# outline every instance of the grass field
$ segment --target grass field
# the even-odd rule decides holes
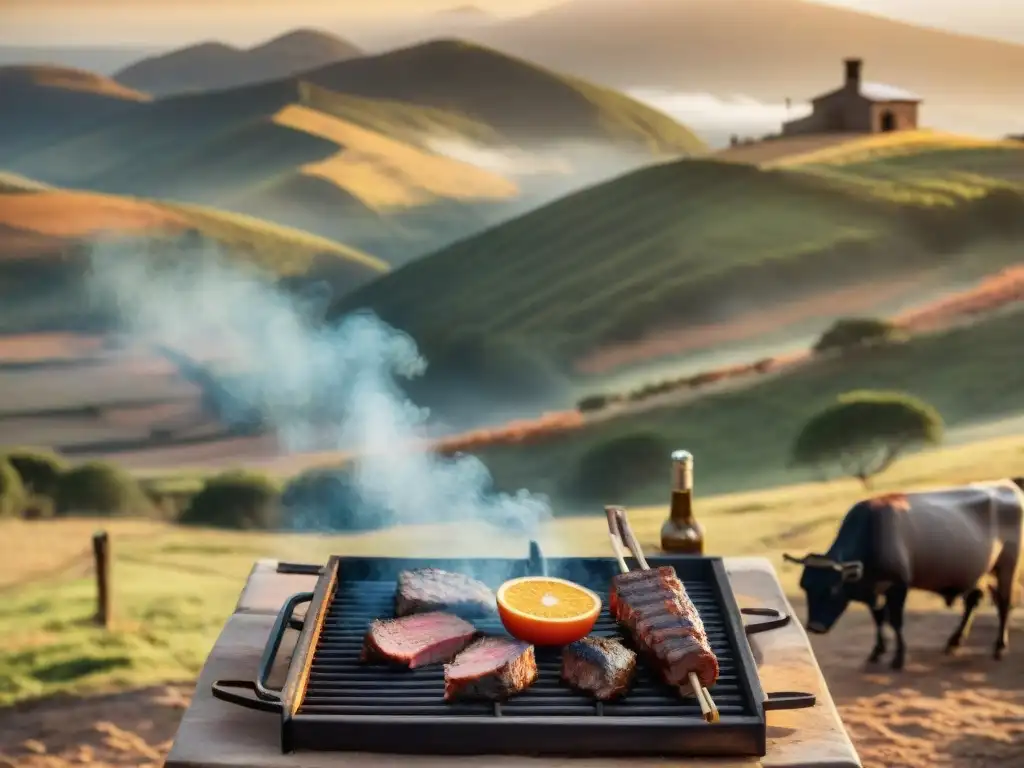
[[[951,143],[954,160],[925,143],[928,150],[911,170],[901,170],[912,154],[855,165],[802,165],[783,170],[764,170],[751,165],[710,160],[687,160],[646,168],[570,196],[449,247],[398,270],[341,301],[336,312],[370,305],[391,323],[421,338],[443,337],[461,325],[491,337],[513,337],[586,367],[587,357],[617,344],[638,344],[659,333],[705,325],[726,325],[739,314],[762,313],[787,302],[792,307],[824,290],[863,289],[859,304],[841,311],[862,314],[881,310],[871,295],[893,281],[916,280],[924,293],[943,284],[973,278],[1020,260],[1016,249],[1005,244],[1020,235],[1021,190],[1005,178],[980,174],[977,167],[991,165],[993,153],[1010,153],[1001,162],[1003,168],[1024,167],[1024,143],[1012,150],[1000,143],[965,149]],[[447,301],[441,306],[428,299],[444,286]],[[827,308],[817,314],[822,324],[829,318]]]
[[[68,520],[52,522],[1,522],[0,529],[8,554],[0,565],[0,639],[0,704],[60,691],[80,691],[193,678],[231,610],[254,560],[265,556],[304,562],[322,562],[329,553],[441,556],[526,556],[526,542],[480,526],[423,526],[347,536],[293,536],[188,530],[140,520]],[[774,562],[788,592],[796,592],[796,570],[781,563],[781,552],[823,548],[827,545],[843,512],[863,493],[855,483],[842,481],[699,499],[698,513],[707,530],[708,550],[713,554],[766,556]],[[1017,472],[1024,457],[1024,438],[997,440],[915,456],[898,465],[878,487],[882,490],[979,480]],[[547,525],[539,537],[545,553],[607,555],[606,528],[599,516],[562,518]],[[89,624],[96,600],[90,569],[90,536],[100,527],[111,533],[114,558],[115,630],[108,634]],[[655,549],[664,506],[630,510],[632,524],[646,550]]]
[[[1024,340],[1024,309],[1016,308],[976,323],[910,339],[899,345],[866,349],[842,358],[814,360],[776,374],[766,374],[747,386],[617,418],[596,421],[570,431],[534,439],[517,446],[496,446],[476,451],[490,468],[500,488],[511,489],[526,486],[562,499],[571,498],[578,462],[589,448],[625,434],[651,433],[664,437],[671,445],[690,450],[697,456],[696,483],[701,492],[718,493],[791,483],[812,477],[810,473],[788,467],[791,443],[807,418],[842,392],[863,388],[903,390],[925,399],[938,409],[951,430],[1012,416],[1024,410],[1024,363],[1019,353]],[[663,487],[639,488],[623,502],[652,503],[664,493]]]

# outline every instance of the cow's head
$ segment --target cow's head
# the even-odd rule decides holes
[[[840,562],[821,554],[808,554],[800,559],[784,553],[784,560],[804,566],[799,586],[806,592],[808,612],[806,627],[810,632],[821,634],[828,632],[844,612],[850,600],[847,585],[860,580],[863,576],[863,563],[859,561]]]

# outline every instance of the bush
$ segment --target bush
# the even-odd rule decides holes
[[[355,485],[349,467],[323,467],[309,470],[296,476],[286,485],[281,501],[284,526],[289,529],[311,531],[340,531],[373,530],[388,526],[394,521],[388,510],[376,508],[361,498]]]
[[[588,412],[592,412],[604,409],[609,403],[609,396],[601,394],[595,394],[586,396],[579,400],[577,404],[577,410],[583,413]]]
[[[61,516],[80,514],[88,514],[117,516],[151,515],[153,510],[149,501],[139,485],[132,476],[110,463],[91,462],[73,468],[59,475],[54,494],[55,514]]]
[[[59,479],[65,465],[63,459],[56,453],[39,449],[19,448],[10,450],[6,454],[5,459],[17,472],[27,492],[34,495],[53,496],[56,490]]]
[[[820,354],[834,350],[846,351],[867,344],[892,342],[902,337],[897,326],[885,320],[869,318],[849,318],[837,320],[819,339],[813,348],[814,353]]]
[[[582,501],[595,501],[603,503],[616,503],[625,499],[627,495],[660,480],[667,482],[671,447],[661,436],[651,433],[636,433],[619,437],[591,448],[579,462],[572,495]]]
[[[274,529],[280,525],[279,489],[273,481],[261,474],[243,471],[229,471],[208,479],[179,518],[181,524],[236,529]]]
[[[0,459],[0,518],[20,515],[23,511],[26,498],[26,493],[21,479],[18,473],[9,462]]]

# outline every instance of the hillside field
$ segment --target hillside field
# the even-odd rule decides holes
[[[843,357],[819,359],[758,377],[747,385],[627,415],[594,421],[577,428],[545,436],[542,432],[518,445],[481,446],[473,450],[490,467],[498,486],[509,491],[523,486],[549,494],[574,510],[582,479],[577,476],[580,461],[589,449],[623,435],[653,435],[664,439],[668,445],[692,451],[697,458],[695,470],[697,487],[702,493],[716,494],[791,483],[813,477],[810,471],[789,468],[791,442],[807,419],[843,392],[860,389],[904,390],[936,406],[951,431],[1014,416],[1024,411],[1024,368],[1019,351],[1024,341],[1024,309],[1019,306],[972,324],[914,337],[902,343],[860,350]],[[653,503],[665,492],[660,483],[631,491],[623,503]]]
[[[692,350],[689,336],[748,317],[757,334],[822,327],[837,314],[885,313],[1019,261],[1015,244],[1024,229],[1024,190],[1009,178],[1024,169],[1024,144],[1011,142],[964,145],[948,138],[906,136],[910,148],[870,159],[870,139],[837,145],[829,151],[860,160],[858,164],[796,163],[777,169],[711,159],[683,160],[642,169],[567,197],[439,251],[341,299],[333,314],[366,305],[421,340],[446,339],[458,328],[469,328],[486,339],[513,339],[543,351],[577,373],[605,367],[594,362],[604,354],[674,333],[680,338],[675,354]],[[848,293],[841,306],[828,303],[801,315],[800,306],[830,291]],[[797,316],[771,327],[757,321],[777,310]],[[428,299],[443,287],[447,300],[440,306]],[[673,349],[662,349],[652,356],[672,357]]]
[[[83,283],[90,248],[97,242],[134,242],[125,258],[142,258],[147,243],[160,247],[188,241],[212,244],[229,258],[280,277],[299,276],[318,270],[338,291],[349,290],[386,271],[387,265],[374,257],[328,239],[253,218],[202,207],[68,190],[24,189],[0,194],[0,293],[3,297],[0,327],[5,333],[45,329],[73,329],[90,325],[90,310],[85,305]]]

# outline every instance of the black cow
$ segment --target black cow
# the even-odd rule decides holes
[[[785,554],[785,560],[804,566],[800,585],[806,594],[808,610],[806,628],[812,633],[827,633],[852,601],[868,604],[876,624],[876,642],[868,660],[876,663],[887,650],[882,627],[887,621],[896,634],[896,650],[890,666],[897,670],[904,666],[905,648],[902,630],[905,600],[910,589],[921,589],[941,595],[950,607],[959,596],[963,598],[964,609],[961,621],[946,643],[946,652],[953,652],[968,635],[973,615],[983,596],[982,586],[994,575],[996,586],[988,588],[999,613],[999,629],[993,654],[998,660],[1008,646],[1007,626],[1024,540],[1024,478],[909,494],[892,494],[856,503],[847,513],[828,552],[798,558]]]

